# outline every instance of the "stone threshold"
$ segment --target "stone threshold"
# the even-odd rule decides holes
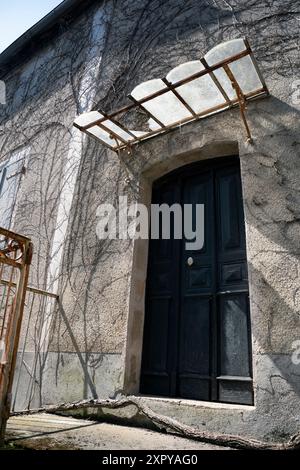
[[[238,411],[242,410],[249,411],[253,411],[256,409],[255,405],[248,405],[225,403],[211,402],[189,399],[174,398],[154,396],[150,395],[140,395],[136,394],[138,395],[134,395],[136,399],[147,400],[157,402],[168,403],[172,405],[178,405],[189,406],[203,409],[204,408],[216,409],[225,410],[223,409],[230,410],[234,410]]]

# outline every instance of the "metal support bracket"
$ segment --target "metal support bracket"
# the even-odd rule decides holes
[[[230,69],[228,65],[224,65],[223,68],[228,77],[231,82],[232,86],[236,93],[238,101],[241,117],[247,132],[247,142],[252,143],[253,141],[251,133],[246,117],[246,112],[245,114],[246,106],[246,100],[244,95],[239,85]]]

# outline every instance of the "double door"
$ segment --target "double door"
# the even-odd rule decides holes
[[[163,178],[154,184],[152,203],[172,205],[176,203],[182,206],[182,224],[184,220],[184,204],[192,205],[192,226],[188,229],[195,229],[197,220],[196,204],[202,204],[204,208],[204,223],[204,243],[201,249],[187,249],[187,238],[173,239],[175,218],[171,216],[171,238],[167,239],[150,240],[146,296],[144,336],[140,393],[153,395],[235,403],[253,404],[251,358],[251,340],[245,230],[239,161],[237,157],[217,159],[190,165]]]

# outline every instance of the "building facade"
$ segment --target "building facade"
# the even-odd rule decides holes
[[[24,347],[18,361],[19,386],[15,393],[18,408],[23,408],[29,382],[34,381],[30,403],[32,407],[80,400],[88,397],[117,399],[124,395],[133,395],[155,412],[202,431],[237,435],[275,442],[287,440],[300,430],[300,366],[299,361],[300,319],[299,259],[300,249],[299,76],[299,32],[297,2],[238,2],[178,0],[71,1],[67,0],[0,55],[0,77],[6,88],[5,104],[0,105],[0,151],[1,225],[30,237],[35,245],[30,285],[59,294],[57,308],[45,308],[43,318],[31,319]],[[96,109],[111,110],[123,106],[130,91],[141,82],[164,76],[179,64],[200,58],[217,44],[240,37],[248,37],[271,95],[248,104],[247,115],[254,142],[247,142],[238,109],[231,109],[145,141],[122,157],[81,133],[72,123],[79,114]],[[172,241],[154,244],[145,240],[99,240],[96,232],[99,204],[117,204],[119,196],[127,196],[129,202],[157,203],[205,200],[209,206],[205,251],[189,254]],[[137,420],[135,407],[129,406],[118,412],[102,409],[106,416]],[[29,318],[24,318],[23,344]]]

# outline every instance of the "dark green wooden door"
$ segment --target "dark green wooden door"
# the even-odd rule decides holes
[[[143,355],[141,379],[141,393],[174,397],[248,404],[253,403],[251,360],[251,344],[245,232],[239,162],[237,156],[207,161],[185,167],[156,182],[153,188],[153,203],[171,205],[175,203],[186,204],[204,204],[204,244],[202,249],[193,251],[186,249],[186,240],[169,239],[150,240],[146,300]],[[195,223],[195,214],[193,214],[193,226]]]

